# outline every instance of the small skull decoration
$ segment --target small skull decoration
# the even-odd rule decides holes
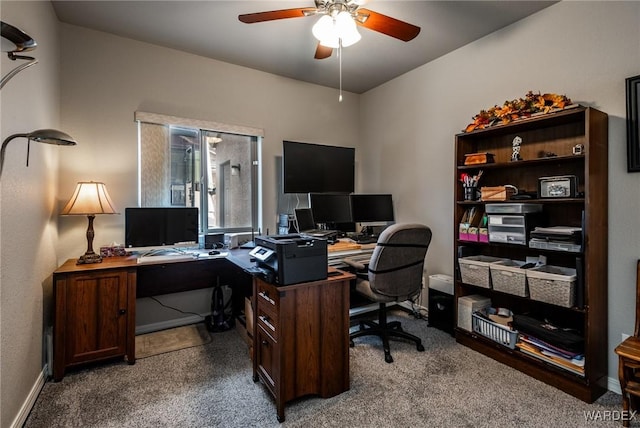
[[[522,158],[520,155],[520,147],[522,142],[522,138],[518,136],[517,136],[513,139],[512,143],[512,147],[513,151],[512,152],[511,161],[515,161],[522,160]]]

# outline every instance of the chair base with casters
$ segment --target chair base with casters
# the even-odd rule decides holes
[[[378,322],[367,320],[361,320],[359,323],[359,330],[350,334],[350,347],[354,346],[353,338],[371,335],[375,335],[381,338],[383,346],[386,363],[392,363],[393,361],[390,351],[389,338],[396,338],[405,339],[416,343],[416,347],[419,352],[423,352],[425,349],[421,342],[420,338],[402,330],[401,322],[397,321],[387,322],[387,308],[385,303],[379,303]]]

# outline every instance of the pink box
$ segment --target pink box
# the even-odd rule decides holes
[[[482,227],[478,229],[479,232],[478,237],[478,241],[481,242],[487,243],[489,242],[488,235],[488,229]]]

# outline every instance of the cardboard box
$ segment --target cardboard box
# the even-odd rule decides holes
[[[491,300],[487,297],[480,295],[471,295],[458,298],[458,318],[457,323],[458,327],[472,332],[472,316],[473,312],[486,308],[491,306]]]

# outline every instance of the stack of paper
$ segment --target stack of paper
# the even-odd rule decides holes
[[[585,362],[584,355],[565,350],[552,345],[531,336],[520,333],[519,342],[515,345],[524,353],[552,364],[563,369],[570,371],[579,375],[584,376],[584,366]]]

